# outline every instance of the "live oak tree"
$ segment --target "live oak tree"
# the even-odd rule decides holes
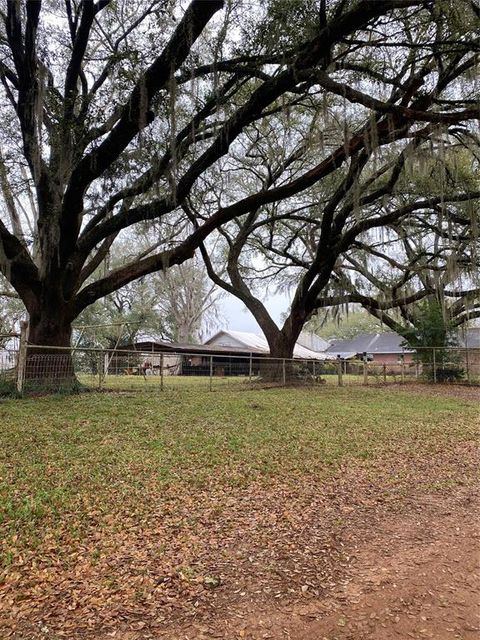
[[[177,24],[173,3],[150,2],[133,7],[127,3],[87,2],[44,3],[37,1],[3,3],[0,76],[3,86],[2,187],[4,206],[0,228],[0,269],[25,304],[30,319],[30,342],[40,345],[69,346],[72,321],[90,304],[147,273],[175,263],[168,251],[155,253],[105,274],[99,268],[122,229],[175,210],[179,189],[173,178],[174,166],[198,141],[188,124],[202,124],[215,107],[218,96],[195,99],[185,106],[187,130],[172,130],[179,94],[175,75],[190,56],[200,35],[223,3],[219,1],[192,2]],[[176,220],[169,219],[158,232],[168,247],[172,241],[171,229]],[[190,246],[177,250],[177,263],[192,255]],[[185,91],[187,101],[192,88]]]
[[[356,241],[336,266],[332,275],[332,282],[336,287],[338,295],[321,300],[321,306],[360,305],[374,317],[409,340],[415,333],[418,324],[428,324],[424,319],[431,310],[432,328],[442,326],[446,337],[446,327],[455,330],[480,316],[480,238],[478,224],[478,198],[462,202],[449,201],[447,194],[460,189],[474,189],[478,183],[479,157],[453,145],[449,153],[444,152],[441,166],[429,156],[421,171],[417,169],[409,178],[410,185],[404,184],[401,190],[415,193],[429,191],[432,197],[443,194],[444,200],[427,211],[404,219],[401,224],[395,222],[382,230],[382,237],[375,235]],[[422,329],[420,333],[428,339],[428,331]],[[430,346],[439,346],[433,336]],[[438,322],[438,310],[443,322]]]
[[[333,189],[321,206],[320,238],[285,326],[270,346],[288,355],[295,335],[311,312],[340,253],[362,230],[383,225],[399,214],[368,206],[393,191],[408,151],[428,142],[438,128],[467,132],[479,115],[474,86],[479,11],[474,1],[416,0],[321,0],[300,20],[302,2],[268,2],[251,11],[251,4],[237,0],[192,0],[185,10],[179,2],[76,1],[2,0],[0,12],[1,150],[0,271],[25,304],[30,322],[30,343],[64,348],[70,344],[72,322],[90,305],[145,275],[186,262],[215,230],[235,219],[250,233],[252,216],[280,202],[284,210],[316,185],[331,180]],[[287,149],[295,143],[287,143],[289,118],[297,109],[318,110],[310,124],[312,135],[283,155],[284,170],[250,180],[242,165],[278,135],[278,116],[282,115]],[[150,252],[113,270],[101,268],[116,242],[133,225],[156,225],[159,235]],[[372,171],[358,203],[357,186],[379,149],[398,145],[398,160],[375,180]],[[334,143],[320,141],[321,121],[330,112],[339,125]],[[229,182],[231,171],[243,172],[242,188],[223,189],[220,199],[211,187],[213,181]],[[288,30],[292,7],[302,28]],[[187,222],[194,230],[176,237],[175,230],[187,228]],[[406,205],[414,211],[430,203],[416,202]],[[352,217],[356,211],[369,211],[367,216]]]
[[[465,5],[465,16],[454,21],[450,12],[440,16],[431,4],[432,12],[409,14],[409,18],[380,21],[360,36],[346,37],[345,49],[324,72],[319,70],[309,92],[277,117],[279,122],[266,138],[259,123],[246,142],[246,153],[226,165],[231,174],[239,173],[234,188],[250,190],[252,181],[270,193],[306,176],[314,155],[332,167],[294,197],[257,208],[219,229],[224,241],[223,254],[214,261],[207,250],[203,252],[210,274],[217,284],[242,300],[260,324],[274,356],[290,358],[299,333],[317,309],[355,299],[342,281],[351,260],[371,255],[376,260],[388,256],[389,230],[407,228],[412,220],[429,221],[444,209],[447,225],[449,208],[464,206],[466,228],[478,227],[479,179],[467,184],[453,174],[450,181],[425,180],[420,189],[417,176],[422,173],[428,157],[444,168],[448,150],[461,146],[469,156],[478,152],[478,99],[471,69],[475,68],[479,37],[473,26],[476,15],[473,6]],[[292,304],[282,326],[277,326],[261,299],[266,286],[277,287],[279,280],[292,295]],[[378,302],[380,309],[404,307],[425,296],[431,286],[403,294],[399,287]],[[193,219],[205,208],[203,201],[190,198],[188,204]],[[217,200],[226,186],[218,179],[207,184],[208,194],[218,192]],[[227,276],[220,277],[214,266],[223,259]],[[444,9],[452,8],[452,3],[442,3]],[[241,171],[250,173],[246,181]],[[374,58],[371,43],[375,44]]]

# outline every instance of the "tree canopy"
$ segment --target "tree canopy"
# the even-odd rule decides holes
[[[479,9],[472,0],[319,0],[273,0],[255,5],[245,0],[192,0],[185,9],[178,0],[131,3],[121,0],[74,1],[2,0],[0,33],[1,129],[0,186],[4,201],[0,214],[0,272],[24,303],[30,318],[30,341],[38,345],[69,345],[72,321],[89,305],[142,277],[186,262],[200,249],[213,280],[245,301],[266,333],[272,350],[288,355],[303,324],[334,290],[332,277],[344,255],[378,229],[400,227],[405,219],[434,217],[440,207],[447,222],[453,214],[472,226],[479,211],[467,206],[480,196],[478,184],[456,183],[421,193],[412,189],[412,175],[430,154],[442,163],[446,149],[457,145],[464,150],[467,166],[478,161],[478,92],[474,82],[478,55]],[[291,311],[283,327],[276,327],[245,279],[259,250],[270,277],[277,267],[292,277],[296,286]],[[143,224],[156,233],[155,242],[121,265],[105,269],[105,261],[120,240],[129,241]]]

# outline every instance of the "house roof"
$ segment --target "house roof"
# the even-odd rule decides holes
[[[270,353],[270,349],[266,338],[262,335],[253,333],[228,330],[221,330],[212,336],[205,342],[205,346],[211,345],[212,341],[218,341],[223,336],[233,339],[244,347],[249,350],[256,350],[266,354]],[[297,342],[293,353],[294,358],[323,360],[332,359],[332,356],[324,352],[317,352],[303,346]],[[234,347],[227,347],[231,349]]]
[[[383,332],[385,333],[367,334],[361,334],[352,339],[344,340],[333,340],[327,350],[327,353],[332,353],[339,354],[343,357],[349,357],[343,354],[352,353],[356,354],[365,352],[373,354],[399,354],[413,351],[401,346],[405,341],[403,337],[394,332]],[[480,348],[480,327],[474,327],[459,332],[459,347],[476,348]]]
[[[239,356],[248,355],[251,353],[260,355],[264,355],[264,352],[258,349],[249,349],[240,347],[216,345],[211,345],[169,342],[161,340],[140,340],[132,344],[119,347],[116,351],[128,351],[132,350],[147,353],[153,352],[158,353],[164,352],[191,355],[211,354],[214,355],[224,355],[231,354]]]
[[[264,337],[253,333],[228,330],[220,330],[204,342],[204,345],[210,345],[213,341],[217,341],[223,336],[231,338],[245,347],[252,349],[256,349],[264,351],[267,346],[268,349],[268,343]]]
[[[330,342],[326,340],[314,333],[305,331],[302,331],[298,337],[297,344],[316,352],[325,352],[328,348],[330,346]]]
[[[338,354],[347,353],[352,353],[356,354],[365,352],[375,354],[400,354],[406,351],[401,345],[404,341],[403,337],[394,332],[384,332],[386,333],[365,334],[361,334],[351,339],[345,340],[334,340],[328,348],[326,352]]]

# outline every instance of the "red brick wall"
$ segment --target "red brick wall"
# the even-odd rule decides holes
[[[396,354],[386,353],[384,354],[378,353],[373,354],[373,362],[378,363],[392,364],[396,364],[400,363],[400,354]],[[409,353],[404,353],[404,361],[406,365],[413,362],[413,354]]]

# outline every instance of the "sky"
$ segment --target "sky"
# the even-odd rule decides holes
[[[219,329],[226,329],[257,333],[262,333],[261,329],[250,312],[240,300],[230,294],[226,294],[220,302],[221,314]],[[277,324],[279,323],[281,314],[287,311],[290,300],[285,292],[280,294],[273,294],[263,301],[268,310]]]

